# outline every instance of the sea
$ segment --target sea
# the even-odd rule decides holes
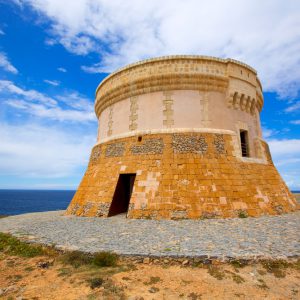
[[[75,190],[8,190],[0,189],[0,215],[15,215],[34,212],[52,211],[57,210],[62,210],[66,209],[75,194]],[[300,191],[294,191],[292,192],[300,194]]]
[[[15,215],[34,212],[52,211],[57,210],[65,210],[75,194],[75,190],[16,190],[0,189],[0,215]]]

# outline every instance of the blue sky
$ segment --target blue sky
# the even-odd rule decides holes
[[[182,1],[178,0],[153,1],[135,0],[122,1],[86,0],[71,1],[51,0],[24,0],[0,1],[0,188],[75,189],[79,183],[87,166],[90,150],[96,140],[97,122],[93,110],[94,92],[100,81],[112,71],[128,63],[155,56],[177,54],[198,54],[232,58],[244,61],[256,69],[263,83],[265,103],[261,116],[265,139],[269,142],[275,164],[291,189],[300,189],[300,2],[291,0],[258,1],[218,0],[207,1],[191,0]]]

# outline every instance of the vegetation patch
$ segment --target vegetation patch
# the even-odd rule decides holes
[[[213,277],[219,280],[221,280],[225,278],[225,273],[221,270],[218,268],[214,266],[209,266],[208,271],[209,274]]]
[[[195,300],[201,299],[201,295],[199,294],[197,294],[193,292],[188,295],[188,299]]]
[[[93,255],[80,251],[71,251],[73,252],[68,252],[62,255],[61,257],[61,261],[66,264],[72,265],[73,267],[78,268],[81,266],[85,266],[87,265],[99,267],[113,267],[117,265],[118,259],[118,255],[110,252],[98,252]]]
[[[92,263],[92,257],[86,253],[85,253],[81,251],[74,251],[70,252],[67,252],[60,257],[61,261],[65,264],[67,264],[71,265],[76,268],[77,268],[83,265],[87,265]]]
[[[118,255],[114,253],[108,252],[99,252],[94,254],[92,261],[93,264],[100,267],[113,267],[117,265],[118,259]]]
[[[18,256],[25,257],[33,257],[37,256],[48,255],[50,254],[50,250],[40,245],[26,243],[26,242],[21,241],[9,234],[1,233],[0,231],[0,252],[2,252],[8,255]]]
[[[103,284],[104,289],[103,296],[104,299],[118,299],[122,300],[127,299],[125,296],[123,288],[116,285],[114,283],[111,279],[107,279]]]
[[[57,271],[59,271],[58,276],[61,277],[67,276],[71,276],[73,272],[72,271],[70,268],[61,268]]]
[[[104,281],[102,278],[98,277],[97,278],[93,278],[88,280],[89,284],[90,284],[90,288],[93,289],[101,287]]]
[[[226,273],[230,274],[234,282],[238,283],[239,284],[243,283],[244,281],[245,283],[245,279],[239,275],[235,273],[228,270],[225,270]]]
[[[267,272],[272,274],[276,277],[278,278],[282,278],[286,276],[285,272],[287,268],[291,265],[290,263],[284,260],[264,260],[262,261],[261,262],[262,266],[264,267]]]
[[[145,285],[152,285],[157,283],[161,281],[161,278],[159,277],[153,277],[151,276],[148,282],[144,282]]]
[[[264,289],[269,289],[269,287],[268,287],[263,279],[258,279],[259,284],[258,285],[259,288]]]
[[[248,216],[247,212],[243,210],[239,210],[238,213],[238,217],[241,218],[247,218]]]
[[[233,267],[238,268],[242,268],[248,265],[250,263],[247,260],[243,259],[233,259],[235,260],[231,260],[230,263]]]
[[[237,283],[237,284],[241,284],[241,283],[245,282],[245,279],[239,275],[234,273],[232,275],[231,273],[233,281]]]
[[[298,259],[292,266],[293,268],[300,271],[300,259]]]
[[[29,266],[24,269],[26,272],[31,272],[35,269],[33,267]]]

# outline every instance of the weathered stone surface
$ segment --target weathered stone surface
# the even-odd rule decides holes
[[[200,135],[196,136],[177,134],[173,134],[173,139],[172,146],[175,153],[195,153],[204,154],[207,150],[208,146],[204,137],[204,136]]]
[[[107,215],[109,211],[110,203],[99,203],[97,209],[96,213],[96,217],[98,217],[107,216]]]
[[[225,144],[224,140],[223,135],[220,134],[216,134],[214,138],[214,143],[215,149],[217,154],[224,154],[225,152]]]
[[[101,145],[98,145],[94,147],[91,154],[90,161],[90,162],[94,162],[98,160],[101,154]]]
[[[162,137],[157,139],[146,139],[142,145],[133,145],[131,148],[131,150],[132,154],[136,155],[141,154],[161,154],[163,153],[164,145]]]
[[[114,157],[123,156],[125,150],[124,143],[120,142],[119,144],[118,142],[116,143],[108,144],[106,148],[105,155],[107,157]]]

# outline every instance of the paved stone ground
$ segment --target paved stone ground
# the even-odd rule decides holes
[[[231,219],[183,220],[178,221],[160,220],[140,220],[126,219],[124,215],[117,216],[105,219],[68,216],[62,216],[63,211],[34,213],[8,217],[0,220],[0,231],[12,233],[17,236],[22,236],[34,241],[47,244],[55,244],[58,248],[76,249],[89,252],[104,251],[113,251],[120,254],[127,255],[155,256],[216,257],[222,259],[230,257],[251,259],[260,257],[277,258],[300,256],[300,212],[277,216],[264,216],[259,218]]]

